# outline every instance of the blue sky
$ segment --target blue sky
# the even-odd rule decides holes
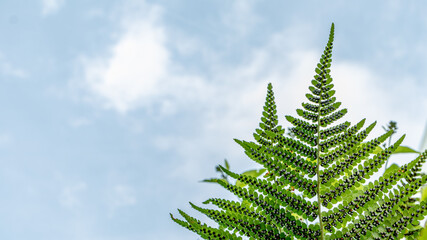
[[[332,73],[338,97],[349,110],[346,118],[354,122],[366,117],[368,122],[378,121],[375,135],[384,132],[380,127],[395,119],[398,123],[398,135],[408,133],[404,144],[418,149],[427,120],[427,29],[426,4],[415,1],[326,1],[231,1],[221,0],[131,1],[57,0],[17,1],[5,0],[0,2],[0,184],[0,239],[65,240],[118,240],[197,239],[196,235],[169,221],[169,211],[177,215],[177,207],[200,217],[190,208],[188,201],[200,203],[210,197],[233,197],[217,186],[197,182],[216,175],[213,167],[227,158],[236,172],[258,167],[245,157],[233,138],[249,140],[259,121],[268,81],[273,83],[281,122],[285,127],[284,114],[293,114],[302,102],[327,38],[331,22],[335,22],[336,28]]]

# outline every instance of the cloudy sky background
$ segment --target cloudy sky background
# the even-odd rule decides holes
[[[197,182],[203,179],[217,176],[213,167],[227,158],[236,172],[258,167],[247,159],[233,138],[249,140],[259,121],[268,81],[273,83],[281,124],[287,127],[283,115],[293,114],[302,102],[327,39],[331,22],[335,22],[336,28],[332,70],[338,97],[349,110],[346,118],[354,123],[366,117],[368,123],[377,120],[376,136],[384,131],[380,128],[391,120],[398,121],[398,136],[407,133],[404,145],[418,149],[427,120],[427,4],[416,1],[360,1],[354,2],[332,1],[310,1],[302,3],[291,1],[210,1],[165,1],[107,1],[59,0],[17,1],[0,1],[0,239],[65,240],[118,240],[197,239],[196,235],[169,221],[169,212],[177,214],[176,207],[200,217],[187,202],[200,203],[210,197],[234,198],[217,186]]]

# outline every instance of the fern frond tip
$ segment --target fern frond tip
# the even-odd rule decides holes
[[[220,169],[229,176],[235,179],[236,179],[240,176],[238,174],[234,173],[220,165],[219,164]]]

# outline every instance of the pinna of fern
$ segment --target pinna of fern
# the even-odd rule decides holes
[[[403,140],[404,135],[388,147],[378,152],[378,147],[392,134],[392,130],[371,140],[366,140],[376,123],[365,126],[365,118],[352,126],[350,122],[339,122],[347,112],[347,109],[340,109],[341,105],[334,96],[335,92],[330,72],[334,32],[334,24],[332,24],[327,45],[315,70],[316,73],[306,96],[309,102],[302,104],[302,108],[296,111],[298,116],[286,116],[286,120],[292,125],[291,132],[296,139],[285,136],[283,128],[279,125],[274,95],[271,84],[268,85],[267,95],[259,127],[254,134],[255,142],[235,140],[242,147],[249,158],[263,166],[268,172],[264,176],[254,177],[235,173],[221,166],[221,170],[230,177],[247,185],[243,187],[219,180],[213,180],[244,201],[233,201],[217,198],[209,199],[203,203],[215,205],[215,209],[205,208],[190,203],[193,208],[217,222],[220,227],[214,228],[180,210],[183,220],[171,216],[173,221],[207,239],[338,239],[414,239],[416,234],[404,235],[419,225],[419,221],[427,215],[427,203],[423,201],[408,205],[408,201],[427,180],[427,176],[419,174],[422,164],[427,160],[427,150],[420,154],[417,158],[405,165],[388,170],[376,180],[370,180],[383,166],[391,154],[396,150]]]

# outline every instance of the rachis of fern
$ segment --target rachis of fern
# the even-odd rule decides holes
[[[302,104],[302,109],[297,109],[297,116],[286,116],[286,120],[292,125],[291,131],[295,139],[284,135],[284,129],[279,125],[274,95],[271,84],[268,85],[267,95],[259,127],[254,134],[255,142],[235,140],[242,147],[249,158],[263,166],[268,171],[264,176],[254,177],[235,173],[221,166],[221,170],[230,177],[244,183],[244,187],[231,184],[226,181],[213,180],[243,200],[233,201],[217,198],[208,199],[204,204],[214,204],[216,209],[204,208],[190,203],[193,208],[206,215],[219,224],[218,228],[209,226],[180,210],[183,220],[171,216],[173,221],[207,239],[323,239],[415,239],[417,234],[404,235],[420,228],[419,223],[427,214],[425,201],[409,205],[408,201],[427,180],[426,176],[420,174],[421,165],[427,160],[427,150],[420,154],[416,159],[405,165],[391,169],[375,180],[371,178],[382,168],[389,157],[403,141],[404,136],[380,152],[375,151],[392,133],[391,131],[367,141],[368,135],[375,126],[375,122],[365,127],[365,118],[354,125],[346,121],[340,121],[347,112],[347,109],[340,109],[341,103],[337,101],[330,71],[334,33],[334,24],[332,24],[328,42],[315,70],[316,74],[309,87],[310,92],[306,95],[308,102]]]

